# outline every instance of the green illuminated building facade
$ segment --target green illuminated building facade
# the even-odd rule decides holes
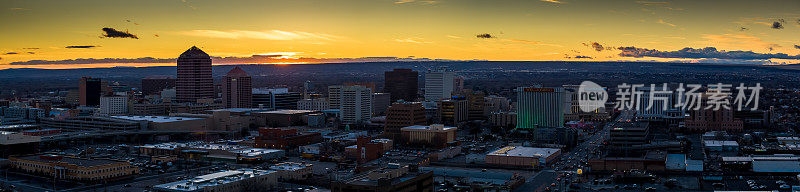
[[[517,109],[517,129],[531,129],[539,127],[563,127],[565,114],[569,109],[571,102],[571,100],[569,92],[563,88],[559,87],[518,87],[516,91],[518,101],[516,105]]]

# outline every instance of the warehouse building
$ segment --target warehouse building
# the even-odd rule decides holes
[[[561,150],[556,148],[537,148],[531,147],[511,146],[507,146],[487,154],[485,160],[487,164],[502,165],[515,166],[532,167],[543,166],[553,161],[561,154]]]
[[[228,170],[200,176],[190,179],[173,182],[154,186],[157,191],[172,192],[197,192],[201,191],[210,192],[237,191],[266,191],[274,187],[277,183],[278,176],[276,171],[251,169],[240,169],[236,170]]]

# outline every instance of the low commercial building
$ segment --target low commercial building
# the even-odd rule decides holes
[[[29,154],[34,151],[39,147],[39,142],[41,141],[41,137],[36,135],[29,135],[24,132],[20,132],[0,131],[0,157],[6,158],[10,155],[23,154]]]
[[[87,159],[68,156],[54,155],[29,155],[31,156],[10,157],[11,167],[17,170],[28,173],[47,176],[51,178],[91,182],[105,182],[125,178],[137,174],[139,169],[126,161],[122,161],[106,159]]]
[[[317,132],[308,132],[298,133],[297,129],[266,128],[260,128],[259,131],[259,136],[255,140],[255,147],[274,149],[281,149],[292,148],[305,145],[321,142],[322,138],[321,134]]]
[[[256,163],[278,158],[285,156],[285,151],[281,150],[272,149],[254,148],[249,146],[239,145],[233,145],[213,143],[194,142],[192,143],[165,143],[137,146],[136,147],[140,155],[147,156],[185,156],[190,155],[187,153],[202,153],[207,158],[225,161],[249,163]]]
[[[331,192],[350,192],[354,191],[363,192],[378,192],[401,191],[413,191],[430,192],[434,190],[433,185],[433,171],[420,171],[417,166],[410,165],[402,166],[394,164],[387,167],[375,169],[354,176],[346,179],[343,179],[332,182]]]
[[[229,151],[236,155],[237,162],[246,163],[259,163],[264,161],[269,160],[280,158],[285,156],[285,151],[276,149],[248,148],[250,149],[244,149]]]
[[[385,152],[391,150],[393,145],[393,141],[389,139],[372,139],[366,136],[362,136],[357,138],[356,145],[349,146],[344,149],[346,153],[350,159],[354,159],[358,162],[363,163],[371,161],[382,157]]]
[[[313,165],[308,163],[284,162],[269,167],[269,169],[273,170],[278,172],[279,180],[292,180],[297,181],[304,180],[310,178],[313,174]]]
[[[456,135],[457,127],[447,127],[441,124],[434,124],[432,125],[415,125],[401,128],[401,132],[403,140],[406,144],[413,145],[419,145],[438,148],[443,148],[452,145],[456,140]]]
[[[738,151],[739,149],[739,144],[735,141],[727,141],[709,140],[705,140],[704,143],[704,147],[705,147],[707,151],[712,151],[716,152],[725,151]]]
[[[662,171],[666,170],[667,154],[662,151],[651,151],[642,156],[636,157],[607,157],[600,159],[589,160],[589,164],[592,171],[618,171],[637,170],[658,171]],[[693,171],[693,163],[691,159],[687,159],[685,165],[687,171]]]
[[[526,167],[534,167],[546,165],[556,159],[561,154],[561,150],[556,148],[537,148],[531,147],[511,146],[507,146],[487,154],[485,160],[487,164],[502,165]]]
[[[11,145],[18,144],[33,143],[37,143],[41,141],[41,137],[38,136],[25,134],[26,133],[4,131],[0,131],[0,145]]]
[[[209,128],[207,119],[201,118],[178,117],[164,116],[112,116],[112,118],[122,119],[127,120],[146,123],[149,130],[156,130],[163,131],[172,130],[193,131],[208,130]]]
[[[167,192],[198,192],[202,191],[207,192],[247,191],[265,191],[274,187],[277,183],[278,175],[276,171],[268,170],[246,169],[239,169],[237,170],[228,170],[200,176],[190,179],[173,182],[154,186],[155,190]]]
[[[77,117],[68,117],[59,119],[53,118],[46,118],[41,120],[42,127],[51,129],[74,130],[100,130],[123,131],[128,131],[141,130],[147,128],[147,123],[139,121],[118,118],[93,116],[81,116]]]
[[[785,173],[800,173],[800,156],[792,155],[771,155],[767,156],[752,156],[752,168],[753,172],[761,172],[776,173],[780,172]]]
[[[290,110],[280,110],[268,111],[256,112],[252,114],[254,117],[254,123],[259,126],[266,127],[276,127],[299,126],[306,125],[307,123],[303,121],[304,116],[307,115],[316,113],[315,111],[307,110]]]

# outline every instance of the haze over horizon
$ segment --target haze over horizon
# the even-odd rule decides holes
[[[321,63],[420,60],[432,59],[510,61],[638,61],[749,64],[795,64],[800,62],[800,1],[785,0],[763,1],[692,1],[686,0],[652,1],[509,0],[493,1],[463,0],[365,0],[231,1],[183,0],[166,1],[154,0],[127,2],[91,0],[67,1],[28,1],[0,0],[0,22],[5,24],[0,30],[0,69],[17,68],[44,68],[48,69],[129,66],[172,66],[177,55],[195,44],[216,58],[214,64],[281,63]]]

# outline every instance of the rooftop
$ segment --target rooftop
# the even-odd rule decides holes
[[[251,90],[253,94],[284,94],[289,92],[288,89],[289,88],[276,88],[272,89],[268,88],[255,88]]]
[[[259,112],[257,113],[275,114],[297,114],[310,113],[315,111],[309,110],[296,110],[284,109],[286,110],[281,110],[267,111]]]
[[[278,152],[284,151],[282,150],[272,149],[254,148],[250,148],[248,149],[243,149],[232,151],[234,153],[240,154],[243,156],[249,157],[256,156],[260,156],[260,155]]]
[[[227,73],[226,76],[231,77],[244,77],[249,76],[245,71],[240,68],[241,67],[236,66]]]
[[[276,171],[267,170],[245,169],[239,169],[237,170],[233,170],[223,171],[196,177],[192,179],[183,180],[154,186],[155,188],[164,189],[171,191],[199,191],[206,187],[220,185],[239,181],[259,176],[276,173]]]
[[[257,108],[223,108],[225,109],[221,109],[207,110],[212,112],[219,111],[225,111],[237,113],[251,112],[256,111],[266,111],[265,109]]]
[[[112,116],[110,117],[121,119],[137,121],[146,121],[158,123],[176,122],[179,121],[198,120],[203,118],[180,117],[162,116]]]
[[[197,47],[195,45],[184,52],[180,55],[180,58],[210,58],[210,56],[206,53]]]
[[[107,165],[121,163],[125,163],[127,162],[104,159],[90,159],[78,158],[69,156],[51,155],[32,155],[30,156],[22,156],[17,158],[31,161],[44,162],[60,162],[74,165],[82,167],[90,167],[94,166]],[[42,158],[44,157],[53,157],[51,158]]]
[[[511,146],[507,146],[492,152],[486,155],[504,156],[527,157],[535,157],[539,158],[543,157],[547,157],[553,154],[560,152],[560,149],[554,148],[539,148],[529,147]]]
[[[422,130],[441,131],[446,131],[458,129],[456,127],[452,127],[446,126],[439,124],[434,124],[432,125],[415,125],[402,128],[400,129],[403,130]]]
[[[275,170],[279,170],[294,171],[309,167],[313,166],[312,165],[312,164],[303,163],[289,162],[285,162],[270,166],[270,169]]]

